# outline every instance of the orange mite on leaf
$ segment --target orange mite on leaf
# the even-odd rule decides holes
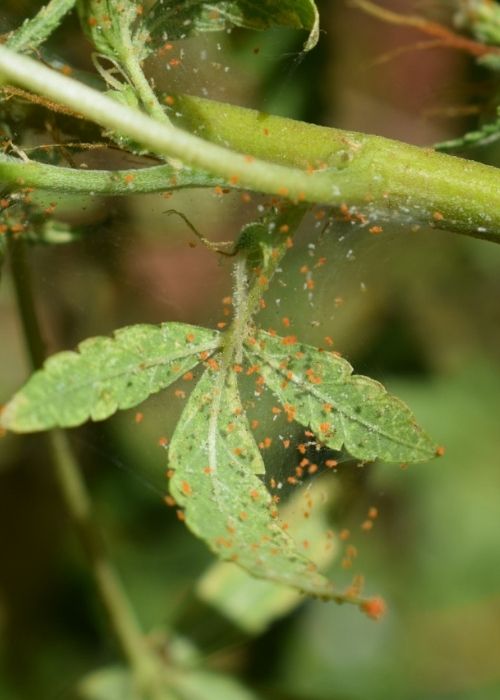
[[[361,603],[360,608],[367,616],[374,620],[379,620],[385,615],[386,611],[386,605],[383,599],[379,597],[375,597]]]
[[[191,495],[192,491],[191,487],[188,482],[184,481],[182,481],[181,488],[183,493],[188,496]]]

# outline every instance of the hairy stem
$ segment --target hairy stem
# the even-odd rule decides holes
[[[50,165],[33,161],[22,161],[18,158],[0,154],[0,179],[16,188],[35,187],[60,193],[77,194],[127,195],[137,193],[161,192],[190,187],[212,187],[225,184],[225,179],[214,177],[201,171],[195,171],[185,168],[178,170],[167,164],[148,167],[113,171],[78,169]]]
[[[91,500],[69,440],[63,431],[57,430],[46,434],[47,444],[55,476],[65,505],[88,561],[100,596],[121,649],[130,666],[138,686],[148,700],[171,700],[160,686],[162,670],[152,651],[148,647],[130,601],[127,596],[119,576],[109,558],[104,540],[94,518]],[[8,237],[8,245],[15,290],[25,339],[31,363],[35,370],[43,365],[45,356],[43,339],[36,312],[23,240]]]
[[[159,102],[157,97],[144,73],[138,60],[136,51],[134,47],[130,30],[130,23],[127,19],[124,12],[120,23],[121,31],[120,61],[135,89],[137,94],[146,110],[155,120],[161,123],[169,124],[170,120]]]
[[[284,207],[273,223],[274,227],[269,238],[269,242],[262,244],[262,265],[252,271],[254,273],[253,280],[246,299],[246,310],[242,317],[241,324],[249,326],[253,315],[258,311],[261,299],[269,287],[271,281],[291,245],[292,239],[308,208],[302,205]]]
[[[223,104],[191,100],[193,121],[211,120],[213,143],[173,126],[158,122],[72,79],[0,46],[0,75],[71,109],[104,126],[126,135],[157,154],[180,159],[185,165],[205,171],[230,183],[293,200],[337,206],[344,203],[358,207],[368,224],[378,224],[396,213],[408,224],[421,223],[483,239],[500,242],[500,169],[382,138],[317,127]],[[302,165],[308,144],[312,153],[325,153],[325,158],[319,162],[313,158]],[[224,139],[233,150],[221,145]],[[300,143],[294,145],[295,135]]]
[[[48,4],[42,7],[34,17],[25,21],[20,27],[11,34],[7,40],[6,45],[14,51],[21,52],[35,49],[46,40],[57,27],[65,15],[74,7],[76,0],[51,0]]]
[[[248,285],[247,262],[244,257],[240,256],[236,259],[234,267],[234,286],[233,299],[234,309],[233,332],[235,340],[235,359],[236,363],[241,364],[243,360],[243,343],[246,335],[248,324],[248,320],[245,312],[248,307]]]
[[[252,328],[252,318],[259,309],[260,302],[268,288],[271,280],[290,246],[291,239],[306,211],[306,205],[286,206],[267,222],[257,225],[264,235],[247,238],[245,228],[236,245],[237,256],[234,267],[234,276],[233,299],[234,315],[232,323],[224,335],[224,349],[230,360],[235,359],[236,363],[241,364],[243,357],[243,346]],[[281,225],[286,227],[286,236],[279,230]]]

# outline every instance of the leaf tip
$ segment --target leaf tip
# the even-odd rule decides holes
[[[378,621],[384,617],[386,613],[387,609],[385,601],[381,597],[378,596],[367,599],[360,603],[360,610],[368,616],[372,620]]]

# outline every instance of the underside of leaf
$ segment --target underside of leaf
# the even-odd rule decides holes
[[[207,370],[198,383],[185,408],[173,437],[170,449],[169,464],[171,471],[170,490],[177,503],[184,508],[184,517],[189,528],[208,545],[222,559],[233,561],[255,576],[284,584],[310,594],[335,599],[339,597],[330,582],[316,571],[316,566],[299,552],[294,542],[281,527],[277,511],[269,493],[256,473],[263,470],[262,459],[242,407],[234,374]]]
[[[82,27],[99,53],[113,60],[119,60],[123,52],[123,43],[122,33],[124,25],[130,33],[134,24],[138,18],[136,0],[121,0],[120,5],[117,7],[113,0],[78,0],[77,5],[81,20]],[[148,51],[147,47],[143,45],[146,37],[144,36],[142,42],[138,42],[136,46],[139,58],[145,58]]]
[[[130,408],[172,383],[218,347],[220,340],[217,332],[181,323],[165,323],[158,326],[142,324],[126,327],[116,331],[113,338],[99,337],[87,339],[78,346],[78,352],[61,352],[49,358],[42,369],[35,372],[24,386],[5,407],[1,416],[2,427],[17,432],[30,432],[59,427],[73,427],[81,424],[89,418],[96,421],[105,419],[120,409]]]
[[[429,460],[435,456],[436,447],[417,423],[409,408],[397,398],[389,394],[379,382],[360,375],[352,375],[352,366],[336,354],[320,350],[314,347],[296,342],[294,338],[283,338],[259,331],[247,346],[247,352],[251,362],[257,366],[267,385],[283,405],[290,421],[294,420],[310,428],[321,442],[332,449],[340,450],[344,446],[349,453],[359,459],[369,461],[377,458],[391,462],[415,462]]]
[[[298,591],[273,582],[254,578],[241,568],[229,562],[218,561],[209,567],[197,584],[197,593],[200,598],[213,606],[234,623],[250,634],[262,634],[274,620],[290,612],[302,602],[302,597]],[[280,516],[287,525],[287,532],[295,541],[298,548],[307,549],[307,555],[322,571],[331,564],[340,549],[339,545],[340,541],[331,530],[330,514],[337,490],[337,483],[328,473],[321,478],[317,478],[308,484],[307,488],[297,489],[280,510]]]
[[[234,26],[257,30],[263,30],[273,27],[287,27],[307,30],[309,35],[304,47],[305,51],[311,50],[317,43],[319,36],[319,13],[313,0],[244,0],[188,0],[182,3],[169,3],[164,0],[157,0],[148,17],[146,25],[151,33],[153,45],[185,37],[193,34],[210,31],[220,31]]]

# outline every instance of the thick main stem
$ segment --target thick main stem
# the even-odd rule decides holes
[[[104,540],[94,519],[91,500],[70,443],[65,433],[58,430],[47,434],[46,439],[56,480],[59,486],[67,511],[87,557],[100,596],[121,649],[129,664],[138,685],[151,700],[168,700],[166,694],[159,689],[161,670],[153,654],[148,648],[144,636],[118,574],[109,558]],[[40,368],[45,360],[44,344],[36,312],[29,271],[26,259],[24,243],[21,239],[14,240],[10,235],[8,243],[14,285],[25,339],[30,360],[34,369]]]
[[[186,166],[200,169],[243,187],[300,201],[330,205],[357,205],[365,215],[368,222],[379,223],[390,212],[402,215],[408,223],[429,223],[436,227],[500,243],[500,173],[498,169],[383,138],[316,127],[215,103],[208,105],[200,101],[194,105],[193,113],[200,124],[200,112],[217,114],[212,122],[218,134],[213,143],[169,124],[161,123],[35,61],[0,46],[0,75],[28,89],[66,106],[103,126],[130,137],[156,154],[180,159]],[[276,158],[273,163],[271,154],[283,140],[293,154],[295,133],[302,141],[302,153],[309,138],[322,139],[328,157],[322,162],[315,161],[302,165],[291,165],[293,157]],[[225,138],[233,150],[220,144]]]

